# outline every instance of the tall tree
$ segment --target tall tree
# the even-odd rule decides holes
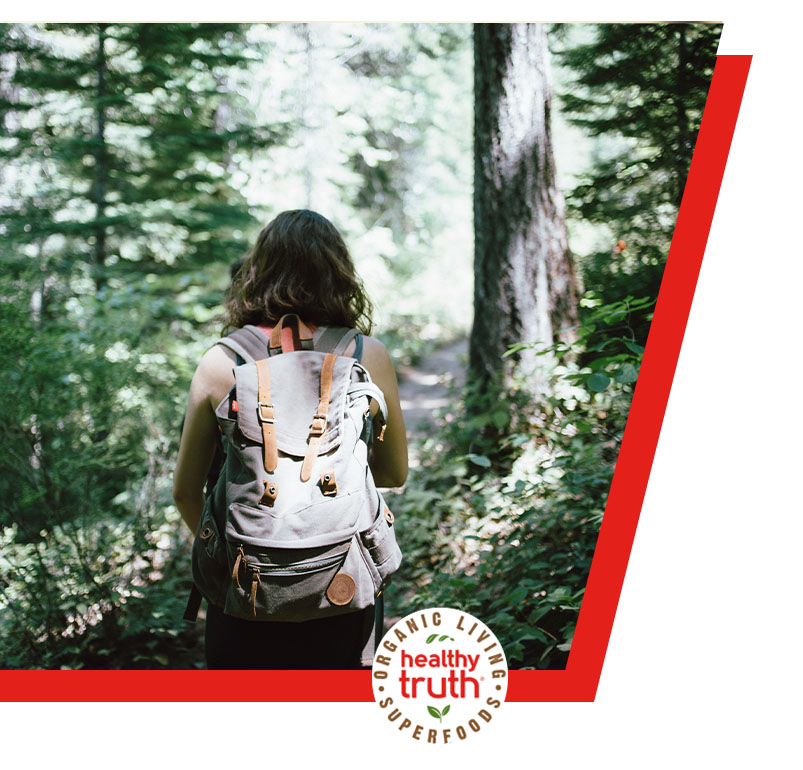
[[[565,41],[557,52],[557,60],[570,70],[572,83],[559,97],[570,120],[598,139],[593,165],[568,195],[570,216],[610,227],[613,242],[624,241],[626,250],[606,248],[584,260],[586,282],[604,302],[619,301],[630,295],[656,297],[686,180],[714,65],[722,25],[701,23],[676,23],[668,24],[593,24],[591,40],[578,44]],[[635,333],[642,344],[649,328],[649,313],[644,313]]]
[[[233,258],[246,248],[254,223],[245,200],[230,182],[240,158],[275,138],[271,129],[253,127],[243,103],[238,105],[227,82],[251,60],[242,24],[82,24],[39,26],[9,25],[3,28],[0,43],[13,97],[8,102],[0,156],[11,166],[17,194],[3,201],[5,225],[17,246],[58,234],[46,244],[46,252],[56,254],[68,274],[90,268],[99,288],[111,274],[128,281],[133,273],[157,272]],[[13,263],[20,257],[20,249],[2,255]],[[44,208],[48,213],[32,223],[31,214]]]
[[[466,307],[471,303],[471,60],[471,25],[421,24],[363,24],[255,25],[250,36],[269,51],[255,70],[252,101],[264,119],[283,119],[297,127],[291,141],[277,147],[251,175],[250,198],[270,211],[311,203],[341,227],[374,303],[378,329],[405,328],[405,334],[384,336],[396,356],[405,355],[422,342],[411,331],[427,327],[430,340],[437,330],[467,331]],[[438,284],[443,272],[452,275],[450,302],[444,302]]]
[[[509,359],[502,358],[510,346],[522,342],[552,345],[577,319],[577,289],[573,261],[568,248],[563,199],[557,187],[550,128],[551,91],[548,51],[544,24],[478,24],[474,26],[475,75],[474,186],[475,256],[474,319],[470,342],[470,373],[481,393],[513,369],[531,378],[531,390],[540,389],[535,349],[528,349]]]

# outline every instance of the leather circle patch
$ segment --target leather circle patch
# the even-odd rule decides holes
[[[326,595],[329,601],[333,604],[339,606],[347,605],[354,597],[356,590],[356,586],[354,581],[347,573],[337,573],[329,585],[326,591]]]

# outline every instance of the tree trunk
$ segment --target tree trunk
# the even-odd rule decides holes
[[[474,184],[475,256],[474,318],[469,359],[470,376],[481,394],[494,390],[491,383],[503,384],[503,377],[515,370],[529,378],[534,398],[542,395],[543,384],[536,375],[539,360],[532,349],[506,359],[502,356],[510,346],[524,341],[550,347],[557,339],[572,338],[568,328],[577,321],[577,288],[573,262],[568,248],[562,196],[557,189],[550,128],[551,90],[545,29],[541,24],[478,24],[474,26],[475,77]]]
[[[95,248],[96,286],[100,289],[104,282],[104,268],[106,261],[106,227],[103,221],[106,211],[106,188],[108,169],[105,134],[106,112],[105,98],[106,94],[106,70],[107,66],[105,51],[106,25],[100,23],[98,30],[96,70],[96,101],[95,171],[93,196],[96,210],[95,219]]]
[[[675,103],[676,107],[679,133],[676,173],[676,190],[675,205],[679,208],[681,203],[690,162],[693,151],[692,139],[686,107],[688,95],[687,72],[688,62],[686,31],[688,25],[680,23],[677,27],[678,37],[678,62]]]

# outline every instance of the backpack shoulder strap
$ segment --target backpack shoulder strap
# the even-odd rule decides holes
[[[253,325],[247,325],[241,328],[234,330],[216,343],[231,350],[246,362],[250,362],[263,359],[268,357],[268,346],[269,342],[267,336]]]
[[[232,351],[246,362],[251,362],[268,357],[269,340],[265,334],[253,325],[247,325],[229,333],[226,337],[222,338],[216,343]],[[341,356],[352,340],[356,339],[356,347],[353,357],[360,361],[362,353],[362,334],[356,329],[351,329],[344,327],[318,327],[313,334],[313,344],[315,350],[323,352],[331,352]]]
[[[350,331],[347,327],[325,326],[319,326],[313,333],[313,342],[315,350],[327,352],[332,351],[343,336]]]
[[[337,355],[343,355],[350,342],[356,338],[357,344],[353,357],[360,361],[362,352],[362,334],[356,329],[352,329],[344,327],[319,327],[313,334],[314,349],[324,352],[331,352]]]

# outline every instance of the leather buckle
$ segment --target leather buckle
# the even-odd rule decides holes
[[[326,415],[316,413],[313,417],[310,429],[310,436],[315,437],[322,436],[326,429],[328,420]],[[316,427],[315,420],[322,420],[322,425]]]
[[[257,414],[259,421],[272,424],[274,423],[274,414],[273,416],[274,405],[271,403],[267,403],[258,401],[257,406]],[[262,411],[266,409],[270,409],[270,415],[266,416]]]

